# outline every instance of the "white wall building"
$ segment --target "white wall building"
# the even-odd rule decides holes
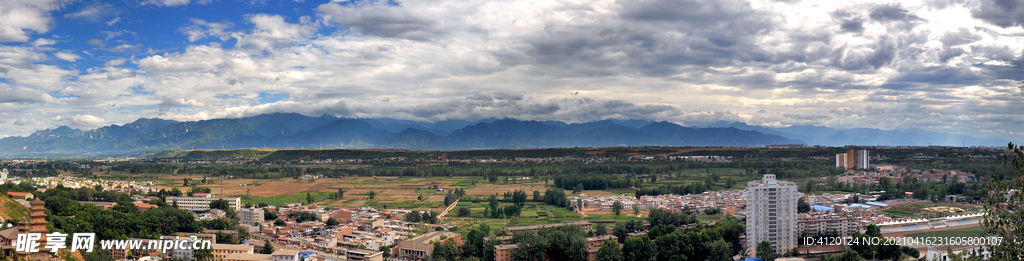
[[[861,169],[869,169],[870,167],[870,160],[869,151],[867,150],[858,150],[855,158],[856,164],[856,168]]]
[[[209,210],[212,202],[220,199],[224,199],[228,201],[229,205],[232,209],[238,210],[241,204],[240,198],[236,197],[213,197],[205,196],[197,197],[175,196],[166,196],[166,202],[171,205],[177,204],[179,209],[190,210]]]
[[[748,253],[754,253],[759,242],[769,241],[777,253],[788,251],[797,246],[798,227],[797,222],[797,201],[801,194],[797,190],[797,186],[794,182],[777,181],[774,174],[765,174],[762,179],[748,182],[746,191],[747,195],[746,233]]]

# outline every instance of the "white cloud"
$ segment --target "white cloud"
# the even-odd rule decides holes
[[[91,39],[87,41],[88,44],[96,46],[102,46],[103,44],[103,40],[99,39]]]
[[[122,58],[117,58],[119,59],[110,60],[104,63],[104,66],[119,66],[124,64],[127,60],[128,59]]]
[[[216,37],[223,41],[229,39],[232,32],[226,31],[234,25],[229,22],[207,22],[201,19],[195,18],[190,18],[191,25],[180,28],[179,31],[187,35],[190,42],[194,42],[207,37]]]
[[[53,55],[60,59],[71,62],[75,62],[77,59],[81,59],[80,55],[69,53],[63,52],[59,52]]]
[[[33,46],[39,47],[42,46],[46,46],[55,44],[56,42],[55,40],[42,38],[39,38],[33,42]]]
[[[7,1],[0,2],[0,42],[25,42],[29,40],[29,31],[33,31],[36,33],[45,33],[49,31],[49,25],[52,19],[47,12],[56,8],[55,6],[46,4],[47,1],[40,1],[40,3],[18,3],[18,1],[7,2]]]
[[[19,126],[32,126],[41,125],[42,123],[33,119],[19,118],[17,118],[12,124]]]
[[[98,22],[105,15],[112,12],[112,6],[108,4],[93,4],[77,12],[71,13],[64,15],[64,18],[80,18],[85,19],[91,21]]]
[[[276,46],[296,44],[299,40],[304,40],[316,32],[316,28],[314,24],[309,24],[309,18],[301,18],[307,22],[300,24],[294,24],[286,22],[283,16],[277,15],[258,14],[249,16],[248,21],[253,24],[255,28],[251,34],[237,35],[238,41],[236,46],[254,46],[258,49],[267,49]]]
[[[182,106],[201,107],[205,106],[205,104],[201,102],[197,101],[193,99],[186,99],[178,98],[176,99],[172,99],[163,101],[160,103],[158,105],[161,111],[164,111],[170,108],[178,106]]]
[[[74,115],[60,115],[50,118],[54,121],[64,122],[74,127],[98,127],[103,126],[109,124],[108,121],[99,117],[91,115],[76,114]]]
[[[190,0],[147,0],[140,3],[143,5],[151,5],[167,7],[174,6],[186,5],[190,3]]]
[[[127,30],[120,30],[118,31],[102,31],[99,33],[106,35],[105,40],[109,40],[113,38],[117,37],[124,34],[128,32]]]
[[[109,21],[105,22],[108,26],[111,26],[117,23],[121,20],[121,17],[115,17],[115,18]]]

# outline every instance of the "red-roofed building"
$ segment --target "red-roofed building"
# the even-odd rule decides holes
[[[16,199],[30,200],[34,199],[34,195],[30,193],[26,192],[7,192],[9,195]]]
[[[134,203],[137,208],[141,211],[143,211],[148,210],[148,209],[157,207],[158,206],[146,203]]]

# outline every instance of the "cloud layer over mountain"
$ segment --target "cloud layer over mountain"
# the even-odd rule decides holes
[[[523,120],[555,120],[580,123],[611,118],[668,121],[686,125],[703,125],[721,120],[767,126],[816,125],[837,128],[915,129],[1017,140],[1024,138],[1024,52],[1024,0],[927,0],[914,2],[854,1],[667,0],[477,1],[280,1],[152,1],[99,4],[57,0],[43,1],[14,0],[0,3],[0,137],[22,135],[61,125],[87,129],[131,122],[139,118],[162,118],[182,121],[245,117],[280,112],[347,117],[383,117],[424,122],[512,117]]]

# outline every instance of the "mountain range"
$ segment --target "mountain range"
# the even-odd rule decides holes
[[[275,113],[235,119],[218,119],[186,122],[145,118],[123,125],[113,125],[85,131],[64,126],[38,131],[26,137],[11,137],[0,139],[0,156],[9,157],[34,156],[78,156],[133,155],[151,151],[205,149],[272,148],[310,148],[456,150],[573,147],[651,146],[760,146],[772,144],[871,145],[878,143],[889,145],[958,145],[959,141],[989,145],[1006,144],[1004,140],[920,131],[888,131],[873,129],[838,129],[810,126],[793,126],[785,128],[770,128],[737,122],[720,122],[698,127],[689,127],[667,122],[610,119],[583,123],[567,123],[555,121],[524,121],[513,119],[449,120],[430,123],[384,118],[339,118],[327,115],[315,117],[289,113]]]

